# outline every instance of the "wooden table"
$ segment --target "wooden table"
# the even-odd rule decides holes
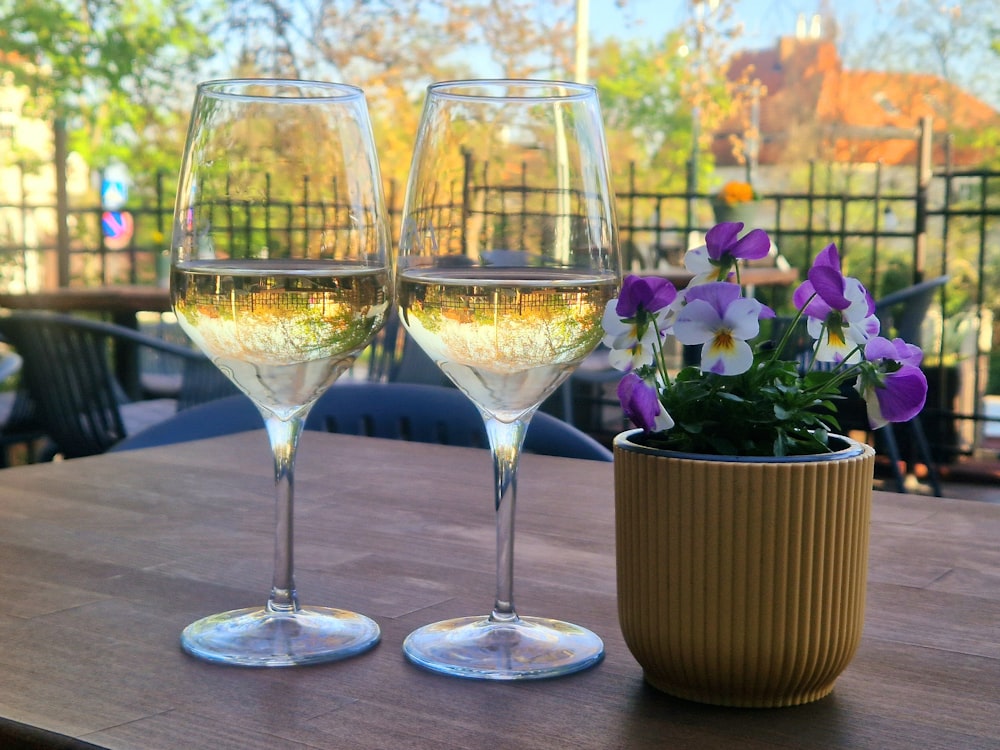
[[[24,294],[20,293],[0,293],[0,308],[36,310],[45,310],[63,313],[86,312],[96,312],[107,314],[114,323],[134,330],[138,328],[137,314],[141,312],[163,313],[171,311],[171,306],[169,289],[145,285],[112,285],[92,287],[67,287]],[[119,342],[116,354],[116,373],[127,393],[136,398],[141,396],[139,354],[137,348],[125,342]]]
[[[76,312],[87,311],[108,313],[116,324],[136,327],[136,313],[141,312],[167,312],[171,310],[169,289],[146,285],[110,285],[91,287],[67,287],[28,293],[0,293],[0,308],[48,310],[60,312]]]
[[[741,268],[740,274],[742,285],[746,287],[763,286],[791,286],[799,282],[799,271],[794,268],[782,268],[775,266],[752,266]],[[648,269],[640,271],[635,275],[646,276],[657,276],[668,279],[679,289],[685,287],[695,275],[683,268],[677,267],[671,267],[666,269]]]
[[[494,553],[490,462],[485,451],[309,433],[303,437],[298,470],[297,578],[303,601],[353,608],[378,619],[384,639],[373,651],[352,660],[310,667],[258,670],[204,664],[180,652],[177,635],[188,622],[207,613],[264,602],[271,575],[273,513],[269,456],[263,431],[202,442],[7,470],[0,473],[0,644],[0,747],[83,747],[60,735],[119,750],[399,748],[628,748],[815,748],[959,750],[1000,746],[1000,505],[875,493],[868,614],[863,645],[830,697],[808,706],[769,710],[722,709],[672,699],[648,687],[622,640],[616,618],[611,464],[528,455],[522,462],[516,569],[518,611],[560,617],[590,627],[605,638],[607,659],[589,671],[558,679],[515,684],[469,681],[429,673],[406,663],[399,646],[409,630],[440,618],[485,612],[492,602]]]

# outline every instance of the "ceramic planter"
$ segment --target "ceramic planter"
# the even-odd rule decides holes
[[[752,707],[790,706],[814,701],[828,694],[859,646],[863,626],[874,452],[870,447],[844,438],[845,450],[829,454],[791,459],[734,459],[730,457],[688,456],[649,448],[632,441],[642,435],[636,430],[615,437],[614,452],[619,617],[625,640],[651,685],[674,696],[710,704]]]

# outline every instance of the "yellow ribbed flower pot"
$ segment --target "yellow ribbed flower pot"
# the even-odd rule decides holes
[[[869,446],[845,439],[846,449],[835,453],[791,459],[748,459],[706,456],[688,457],[639,445],[640,430],[619,434],[614,443],[619,617],[625,640],[651,685],[671,695],[709,704],[750,707],[788,706],[811,702],[828,694],[859,646],[863,625],[874,452]]]

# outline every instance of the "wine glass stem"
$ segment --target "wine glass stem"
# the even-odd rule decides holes
[[[300,610],[294,582],[293,526],[294,472],[295,459],[298,443],[305,421],[302,415],[283,420],[266,413],[264,419],[274,459],[275,492],[276,500],[276,524],[273,583],[267,605],[268,610],[275,612],[290,613]]]
[[[517,621],[517,616],[514,608],[513,593],[514,549],[514,523],[516,503],[516,480],[521,447],[530,417],[510,423],[505,423],[489,416],[485,420],[494,466],[497,547],[496,584],[496,597],[490,620],[495,621]]]

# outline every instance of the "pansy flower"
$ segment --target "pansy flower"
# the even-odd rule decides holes
[[[618,298],[610,300],[606,307],[602,320],[602,325],[605,331],[604,344],[610,348],[609,363],[617,369],[626,371],[652,364],[657,350],[668,326],[668,320],[672,313],[670,306],[678,294],[671,281],[657,277],[645,277],[629,275],[625,278]]]
[[[766,257],[770,251],[771,245],[770,239],[763,230],[755,229],[743,236],[738,236],[744,227],[743,222],[723,222],[712,227],[705,235],[705,244],[688,250],[684,258],[685,268],[695,276],[687,286],[697,286],[708,282],[730,280],[734,273],[738,260],[756,260]]]
[[[688,289],[685,296],[685,304],[678,314],[674,327],[674,336],[684,345],[702,345],[701,370],[724,375],[736,375],[747,371],[753,363],[754,352],[747,341],[757,336],[760,330],[759,321],[762,315],[773,316],[773,312],[755,299],[743,297],[739,286],[725,282],[713,282]]]
[[[639,427],[648,432],[667,430],[674,426],[674,421],[662,406],[656,388],[645,381],[634,372],[630,372],[623,377],[617,388],[617,393],[626,417]]]
[[[872,427],[910,419],[922,408],[926,395],[926,379],[919,368],[922,353],[917,346],[878,337],[879,323],[871,297],[859,280],[844,276],[836,246],[830,245],[818,255],[804,283],[794,293],[796,316],[788,326],[771,328],[771,337],[754,345],[751,341],[761,334],[761,319],[775,317],[775,312],[744,292],[738,282],[740,263],[765,256],[771,246],[766,234],[758,230],[741,237],[742,223],[720,223],[706,234],[706,245],[688,250],[684,264],[695,278],[680,292],[656,275],[626,277],[619,297],[608,302],[602,321],[611,364],[625,373],[617,388],[625,416],[645,432],[648,445],[695,453],[777,456],[813,454],[827,448],[836,422],[832,414],[845,384],[853,382],[866,401]],[[803,371],[798,360],[795,333],[800,316],[806,318],[818,360],[838,363],[836,367]],[[678,366],[678,351],[664,344],[671,334],[680,345],[700,347],[699,366]]]
[[[922,357],[921,349],[898,338],[891,340],[876,335],[865,346],[865,360],[875,365],[875,370],[862,370],[855,387],[865,400],[869,424],[875,430],[890,422],[907,422],[922,410],[925,404],[928,385],[925,374],[919,367]]]
[[[718,266],[731,266],[737,259],[748,260],[757,260],[766,257],[769,253],[771,244],[768,236],[762,229],[754,229],[741,237],[739,233],[743,230],[744,226],[743,222],[722,222],[709,229],[705,237],[705,244],[710,258]]]
[[[810,335],[817,343],[814,359],[821,362],[858,362],[861,358],[859,351],[870,338],[878,334],[880,325],[875,313],[874,301],[858,279],[843,276],[837,247],[832,244],[819,253],[808,273],[808,278],[794,291],[793,302],[807,318],[807,328]]]

